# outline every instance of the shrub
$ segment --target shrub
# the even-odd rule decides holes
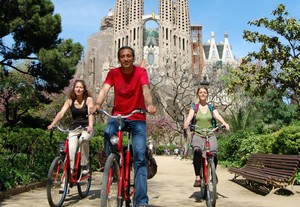
[[[2,127],[0,130],[1,137],[0,142],[0,191],[6,190],[21,185],[30,184],[28,183],[39,181],[46,179],[49,167],[52,161],[57,154],[58,150],[58,143],[64,140],[67,134],[56,131],[50,137],[50,131],[37,128],[36,129],[28,128],[6,128]],[[103,151],[103,137],[100,135],[103,134],[103,126],[100,125],[95,127],[96,135],[90,142],[90,152],[92,159],[92,166],[94,170],[96,170],[98,161],[97,156]]]

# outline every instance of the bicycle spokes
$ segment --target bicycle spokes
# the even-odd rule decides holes
[[[118,187],[120,184],[120,168],[118,162],[118,158],[116,154],[111,154],[107,159],[104,170],[103,174],[103,178],[101,192],[101,207],[114,207],[118,206],[119,200],[118,191]]]
[[[68,188],[68,175],[65,170],[65,165],[64,158],[59,156],[54,159],[49,169],[49,170],[47,178],[47,198],[50,206],[53,207],[58,207],[62,205],[66,196]]]
[[[208,176],[207,184],[206,189],[207,187],[206,202],[208,207],[215,207],[216,203],[217,193],[217,180],[216,176],[215,167],[213,160],[213,158],[212,158],[208,160],[207,171],[207,178]]]

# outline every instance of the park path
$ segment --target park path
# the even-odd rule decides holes
[[[172,156],[155,156],[158,164],[158,172],[156,176],[150,180],[148,182],[149,207],[171,207],[175,206],[182,207],[206,207],[205,203],[199,199],[199,195],[198,188],[192,187],[194,180],[192,161],[190,160],[180,160]],[[265,196],[260,195],[253,192],[236,183],[232,182],[233,175],[228,173],[227,169],[218,166],[217,172],[219,180],[218,187],[218,194],[217,207],[280,207],[284,206],[289,207],[299,207],[300,197],[300,186],[294,186],[297,194],[289,196],[285,196],[272,194]],[[16,195],[9,198],[0,203],[0,206],[7,207],[44,207],[49,206],[47,200],[46,193],[46,189],[43,187]],[[87,198],[80,200],[76,188],[72,188],[70,193],[67,197],[64,206],[89,207],[95,207],[100,206],[100,193],[102,174],[100,173],[93,173],[93,184],[91,188],[90,194]]]

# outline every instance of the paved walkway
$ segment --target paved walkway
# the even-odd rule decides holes
[[[192,187],[194,180],[192,162],[191,160],[180,160],[170,156],[155,156],[158,163],[158,173],[154,178],[148,181],[149,195],[149,207],[171,207],[175,206],[182,207],[184,206],[189,207],[206,207],[205,202],[201,201],[199,195],[198,188]],[[284,206],[289,207],[299,207],[300,197],[300,186],[294,186],[297,193],[296,195],[286,196],[271,194],[272,195],[263,196],[255,193],[230,180],[234,177],[225,168],[218,167],[217,171],[219,180],[218,187],[218,191],[219,197],[217,201],[217,207],[280,207]],[[47,200],[45,188],[40,188],[11,197],[3,201],[0,206],[9,207],[43,207],[49,206]],[[64,206],[89,207],[95,207],[100,206],[100,193],[102,173],[93,173],[93,183],[90,194],[87,198],[80,200],[76,188],[72,188],[70,193],[67,197]]]

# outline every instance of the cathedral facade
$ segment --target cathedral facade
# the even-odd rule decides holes
[[[86,51],[78,68],[76,76],[87,81],[95,92],[99,92],[107,73],[110,69],[118,66],[117,52],[120,47],[125,46],[131,46],[135,51],[135,64],[144,66],[148,71],[151,83],[157,82],[157,77],[168,76],[172,71],[184,68],[183,73],[189,73],[188,80],[190,79],[196,82],[202,80],[204,76],[209,78],[210,70],[214,69],[220,64],[235,64],[236,62],[233,56],[226,33],[224,42],[218,44],[215,42],[213,32],[210,42],[204,44],[202,38],[202,26],[192,26],[190,20],[190,16],[188,0],[159,0],[159,10],[158,14],[153,13],[149,14],[144,13],[144,0],[115,0],[115,7],[109,11],[107,16],[101,21],[100,31],[92,35],[88,38]],[[147,29],[145,23],[149,21],[155,21],[159,27],[154,29]]]
[[[179,59],[189,68],[191,64],[191,44],[190,21],[188,0],[159,0],[159,14],[144,14],[144,0],[115,0],[115,8],[108,12],[108,16],[103,19],[101,25],[99,32],[89,37],[88,41],[87,50],[83,58],[81,63],[78,67],[77,76],[89,80],[90,84],[95,87],[99,87],[105,76],[110,68],[118,66],[117,53],[118,49],[123,46],[131,46],[135,51],[136,57],[134,63],[140,65],[142,62],[149,72],[151,78],[157,73],[163,74],[167,72],[162,68],[174,68],[174,63]],[[147,21],[154,21],[158,24],[158,29],[147,30],[145,25]]]

